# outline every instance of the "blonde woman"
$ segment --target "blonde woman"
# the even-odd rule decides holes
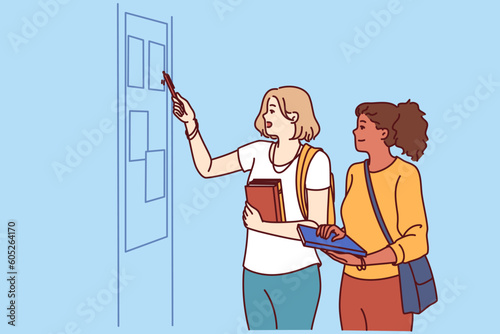
[[[230,153],[213,159],[202,138],[194,112],[188,101],[179,94],[173,98],[175,116],[184,123],[194,163],[199,174],[207,179],[239,171],[249,172],[248,182],[256,178],[281,179],[286,222],[274,223],[263,221],[257,209],[246,203],[243,212],[242,218],[247,231],[247,238],[244,262],[243,283],[243,296],[248,329],[312,329],[321,290],[319,267],[321,263],[314,249],[303,247],[297,232],[297,225],[302,224],[314,227],[327,223],[328,191],[330,184],[330,162],[328,157],[322,150],[315,154],[311,162],[306,178],[308,217],[302,217],[296,193],[297,159],[302,149],[302,140],[310,141],[318,135],[320,128],[314,114],[311,100],[307,92],[299,87],[286,86],[271,89],[264,95],[259,113],[255,121],[255,127],[261,135],[272,140],[261,140],[247,144]]]

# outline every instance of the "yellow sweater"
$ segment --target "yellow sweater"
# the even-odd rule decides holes
[[[394,242],[390,246],[396,255],[397,260],[396,265],[386,264],[367,266],[366,270],[358,271],[356,267],[347,265],[344,268],[344,272],[350,276],[362,279],[376,279],[392,277],[398,275],[398,269],[397,264],[414,260],[428,253],[427,230],[427,220],[422,195],[420,175],[417,168],[413,165],[397,157],[389,167],[377,172],[370,172],[372,182],[376,198],[384,221],[390,235]],[[364,173],[364,163],[356,163],[351,166],[347,172],[346,189],[346,195],[341,208],[341,213],[347,235],[349,236],[370,254],[385,248],[388,244],[380,228],[371,204]]]

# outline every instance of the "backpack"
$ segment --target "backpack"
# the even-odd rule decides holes
[[[304,219],[307,219],[308,215],[307,197],[305,185],[308,168],[314,156],[318,151],[322,151],[322,149],[313,147],[308,144],[304,144],[298,160],[296,178],[296,191],[300,209]],[[333,174],[330,172],[330,185],[328,193],[328,208],[327,223],[331,225],[335,224],[334,195],[334,183]]]

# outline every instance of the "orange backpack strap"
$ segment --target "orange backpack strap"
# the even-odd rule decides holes
[[[306,180],[307,172],[310,164],[315,154],[322,149],[313,147],[308,144],[304,144],[298,160],[296,178],[296,189],[299,206],[304,219],[307,219],[308,215],[307,197],[305,184]],[[335,224],[334,199],[334,185],[333,174],[330,174],[330,185],[328,195],[328,213],[327,218],[328,224]]]
[[[334,182],[333,173],[330,173],[330,185],[328,197],[328,215],[327,219],[328,219],[327,223],[331,225],[335,225],[335,206],[334,208],[335,193]]]

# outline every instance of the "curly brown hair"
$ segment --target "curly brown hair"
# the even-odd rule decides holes
[[[363,103],[357,106],[355,111],[357,118],[362,114],[366,115],[375,125],[377,129],[386,129],[388,133],[387,137],[384,141],[389,148],[394,145],[402,149],[404,154],[408,155],[414,161],[418,161],[426,148],[428,139],[427,134],[428,123],[423,117],[425,113],[421,111],[417,103],[409,101],[396,105],[386,102],[377,102]]]

